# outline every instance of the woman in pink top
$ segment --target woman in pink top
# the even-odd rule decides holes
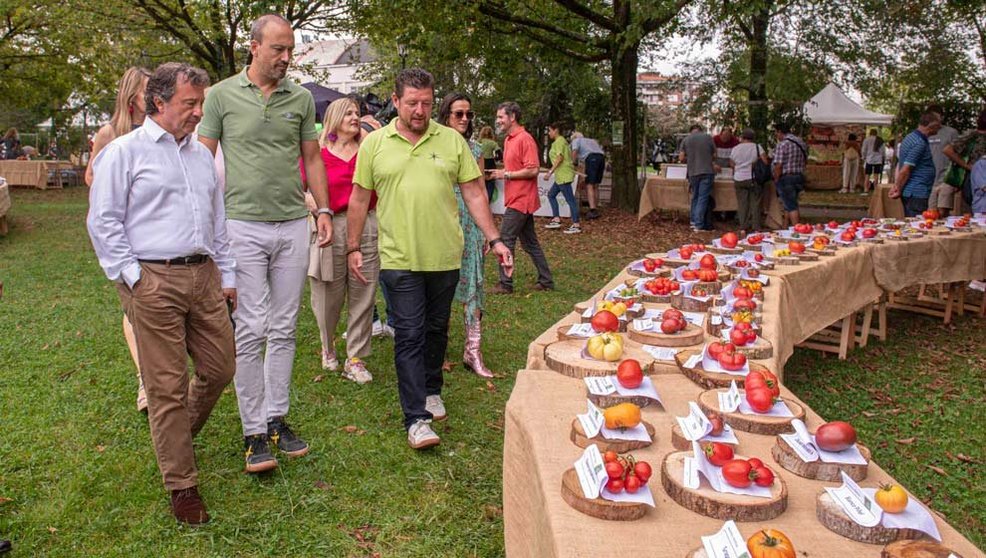
[[[344,301],[348,298],[348,317],[346,341],[346,358],[343,368],[343,377],[361,384],[371,381],[372,377],[362,359],[369,355],[375,292],[380,264],[377,245],[376,196],[374,192],[361,242],[364,266],[363,273],[367,280],[366,284],[349,274],[345,242],[338,241],[324,248],[318,248],[313,231],[310,252],[309,274],[311,289],[311,304],[320,330],[322,367],[334,371],[340,368],[334,345],[334,336]],[[332,212],[333,239],[346,239],[346,213],[353,186],[352,181],[360,139],[359,108],[352,98],[341,98],[330,104],[324,118],[322,135],[319,140],[328,182],[329,208]],[[304,168],[302,164],[302,176],[304,180]]]

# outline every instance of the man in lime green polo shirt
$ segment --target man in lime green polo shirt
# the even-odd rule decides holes
[[[350,271],[363,282],[360,240],[373,190],[378,194],[377,212],[381,266],[380,278],[389,292],[389,314],[394,318],[396,366],[399,394],[410,447],[420,449],[435,446],[441,441],[431,428],[431,421],[448,417],[441,397],[442,369],[447,343],[451,305],[458,281],[464,241],[453,186],[458,183],[469,211],[508,273],[513,273],[512,253],[499,238],[492,218],[482,176],[468,145],[459,133],[431,120],[434,93],[433,76],[420,68],[402,70],[398,75],[392,100],[399,115],[387,126],[368,135],[360,145],[353,181],[355,185],[348,205],[347,250]]]
[[[214,154],[220,142],[225,159],[227,228],[237,265],[238,306],[234,312],[237,368],[234,379],[244,437],[246,471],[252,473],[267,471],[278,466],[269,444],[286,456],[299,457],[308,453],[308,444],[294,434],[284,419],[289,410],[289,393],[295,349],[296,322],[308,266],[309,238],[306,209],[298,164],[299,156],[304,162],[309,186],[318,206],[317,225],[320,246],[331,243],[331,223],[327,197],[326,178],[317,140],[314,102],[310,93],[285,77],[294,47],[293,29],[283,17],[270,14],[258,18],[252,25],[250,47],[253,58],[250,67],[212,87],[206,99],[203,118],[198,129],[199,138]]]

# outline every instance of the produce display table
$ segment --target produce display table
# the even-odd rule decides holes
[[[690,211],[690,198],[687,179],[670,179],[658,176],[648,178],[641,194],[638,212],[638,220],[656,210]],[[776,228],[783,225],[783,212],[773,184],[771,181],[764,187],[762,199],[762,209],[765,214],[763,224],[765,228]],[[715,211],[737,211],[737,199],[733,180],[721,180],[714,181],[713,198],[715,202]]]
[[[0,176],[4,177],[10,186],[23,186],[44,189],[48,188],[48,179],[50,171],[55,173],[55,187],[62,188],[62,183],[60,169],[73,167],[69,161],[34,161],[0,160]]]
[[[9,191],[9,185],[0,177],[0,235],[5,235],[8,231],[7,214],[11,206],[11,203]]]
[[[520,372],[506,409],[503,488],[506,550],[509,556],[605,556],[636,552],[649,556],[659,544],[662,556],[683,556],[701,545],[700,536],[713,534],[723,522],[686,510],[668,497],[656,472],[649,484],[657,505],[640,520],[629,522],[604,521],[581,514],[563,501],[560,491],[562,473],[571,466],[583,451],[568,440],[572,418],[585,411],[586,384],[548,369],[544,350],[558,340],[558,329],[582,320],[574,309],[530,344],[526,369]],[[772,278],[764,293],[761,335],[774,346],[772,358],[755,361],[782,375],[783,365],[798,344],[829,325],[877,301],[884,293],[921,283],[964,281],[986,277],[986,233],[978,231],[840,248],[833,256],[763,272]],[[815,501],[823,486],[838,485],[800,478],[777,467],[770,456],[775,437],[737,432],[743,454],[764,458],[785,479],[789,493],[787,511],[771,521],[738,524],[745,538],[761,527],[777,528],[788,534],[799,551],[815,557],[880,556],[882,546],[854,542],[827,529],[816,520]],[[704,390],[680,373],[661,372],[651,376],[664,405],[643,408],[643,419],[656,428],[655,444],[633,453],[658,470],[665,455],[672,451],[671,430],[675,416],[686,416],[689,404]],[[984,555],[940,517],[936,519],[944,544],[965,557]],[[892,480],[876,463],[871,463],[864,487]],[[631,276],[624,270],[593,296],[598,299]],[[811,409],[805,406],[809,431],[824,422]],[[796,397],[785,391],[781,395],[800,403]]]
[[[816,164],[810,163],[806,166],[805,175],[806,183],[805,188],[811,190],[837,190],[841,189],[843,180],[843,170],[841,164]],[[862,171],[863,165],[860,165]]]
[[[886,218],[904,219],[904,214],[903,206],[900,198],[890,198],[889,194],[892,184],[880,184],[871,197],[868,212],[868,216],[875,219]],[[963,207],[963,203],[961,192],[957,192],[953,203],[953,207]]]

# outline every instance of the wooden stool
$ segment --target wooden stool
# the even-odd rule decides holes
[[[859,334],[855,340],[858,344],[860,348],[866,347],[872,331],[880,341],[885,341],[887,333],[887,316],[886,312],[887,304],[885,296],[882,296],[872,304],[867,305],[862,311],[862,322],[859,327]],[[876,327],[872,325],[874,310],[876,313],[878,323]]]
[[[857,326],[856,321],[858,310],[849,314],[839,321],[816,333],[796,346],[826,352],[837,353],[840,360],[845,360],[849,351],[857,340],[856,333]],[[872,313],[872,304],[867,306]],[[881,324],[886,323],[882,319]]]

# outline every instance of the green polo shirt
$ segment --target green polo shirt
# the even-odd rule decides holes
[[[199,135],[220,141],[225,161],[226,178],[225,201],[227,218],[250,221],[289,221],[307,216],[298,162],[303,141],[317,141],[315,107],[311,93],[287,78],[283,79],[266,101],[260,88],[249,81],[245,67],[242,72],[223,81],[211,88],[206,98],[203,117],[198,129]]]
[[[558,184],[568,184],[572,183],[575,177],[575,170],[569,145],[565,138],[559,134],[553,142],[549,150],[549,161],[553,167],[558,155],[562,156],[563,160],[554,173],[555,181]]]
[[[366,189],[377,191],[378,243],[382,269],[420,271],[446,271],[460,268],[463,250],[463,238],[453,186],[471,181],[482,175],[465,139],[456,131],[432,121],[423,137],[414,145],[398,133],[395,118],[385,127],[365,137],[359,149],[353,182]]]

